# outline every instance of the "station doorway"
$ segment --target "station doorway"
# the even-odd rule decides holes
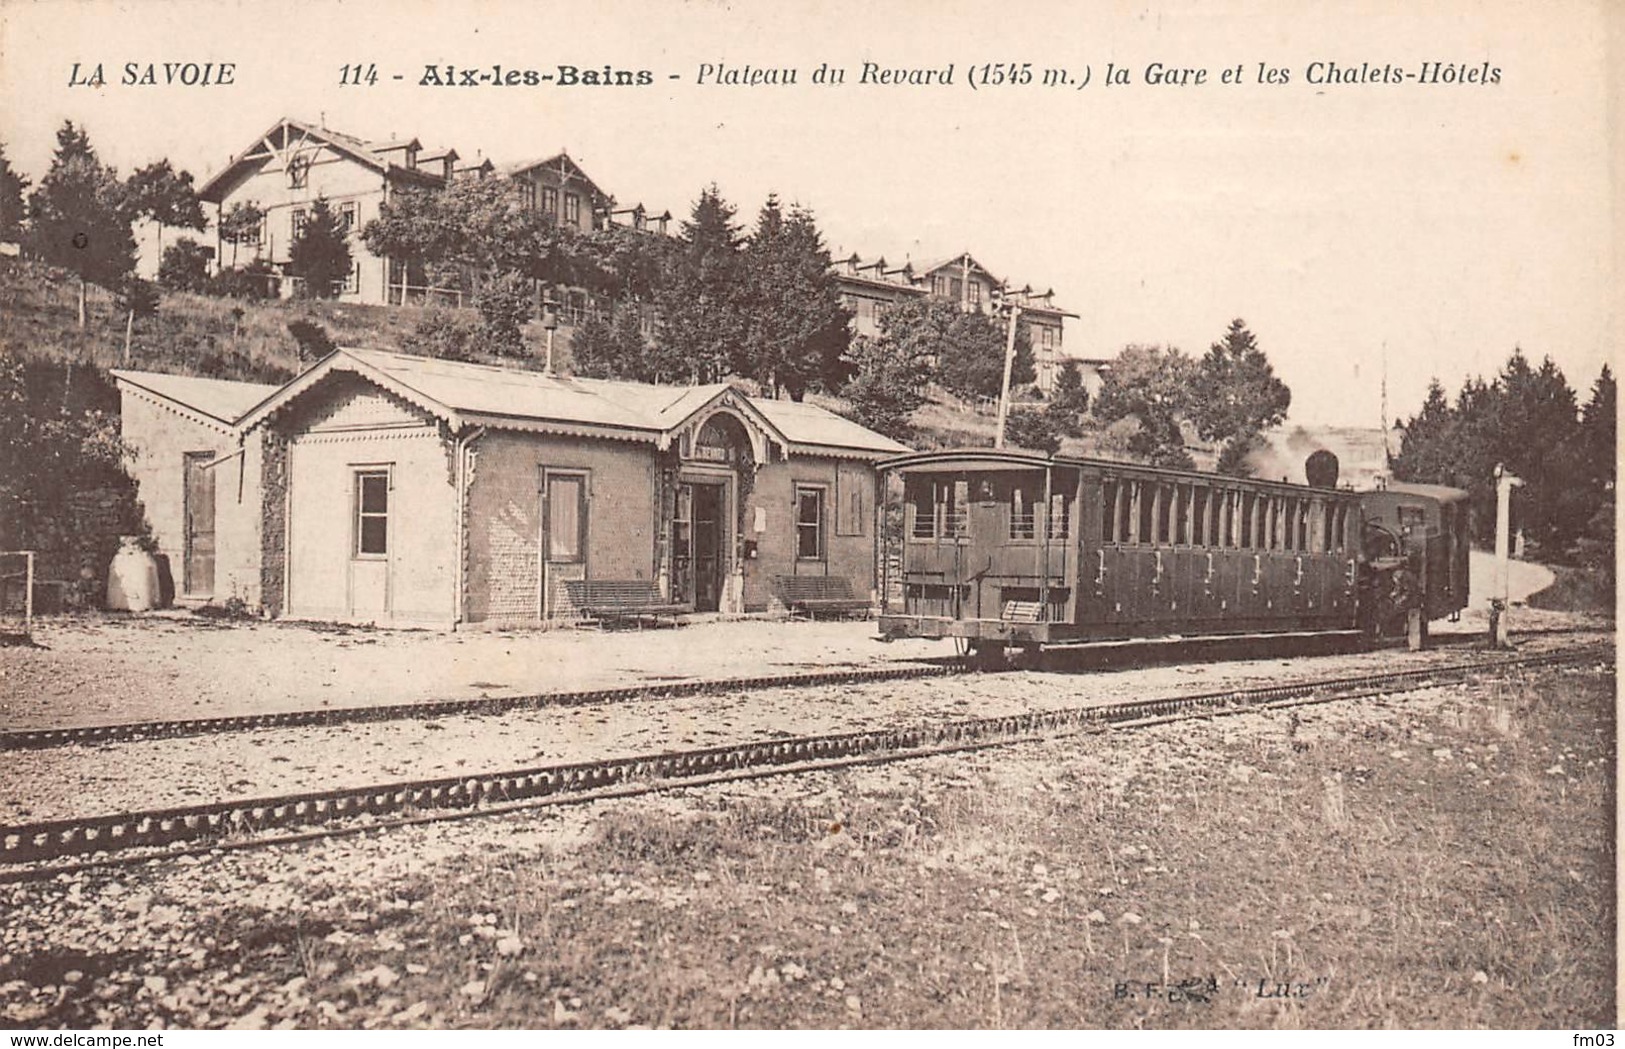
[[[676,516],[672,523],[675,578],[674,593],[700,613],[720,611],[727,573],[726,539],[727,486],[725,482],[685,481],[679,485]]]

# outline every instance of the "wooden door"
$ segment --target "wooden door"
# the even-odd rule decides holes
[[[367,469],[354,472],[354,535],[349,566],[348,615],[355,620],[376,621],[388,618],[390,606],[390,581],[393,531],[390,520],[393,499],[391,473],[388,469]]]
[[[544,474],[542,550],[544,554],[542,580],[543,589],[542,612],[544,618],[555,616],[569,605],[565,582],[585,580],[587,564],[588,504],[587,476],[581,472],[548,472]]]
[[[215,471],[207,466],[216,456],[211,452],[186,453],[184,468],[184,510],[183,593],[188,596],[209,597],[213,595],[216,545],[215,538]]]
[[[693,484],[692,555],[695,609],[702,612],[719,610],[723,587],[723,541],[725,533],[725,514],[724,486],[720,484]]]

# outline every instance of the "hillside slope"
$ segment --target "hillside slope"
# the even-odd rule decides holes
[[[422,308],[374,306],[287,300],[252,302],[164,291],[157,314],[136,320],[127,355],[125,321],[108,291],[89,288],[89,320],[85,329],[77,327],[76,282],[61,271],[24,261],[0,258],[0,349],[22,358],[87,363],[105,369],[117,367],[261,382],[283,382],[300,368],[297,344],[288,331],[289,322],[304,320],[320,324],[336,344],[408,352],[412,333],[426,311]],[[1303,481],[1303,460],[1321,446],[1337,453],[1343,464],[1343,481],[1364,485],[1383,467],[1381,430],[1290,425],[1267,436],[1269,445],[1254,456],[1258,476]],[[915,414],[919,447],[991,446],[994,440],[995,414],[941,394]],[[1115,424],[1063,441],[1064,454],[1124,459],[1130,424]],[[534,356],[523,360],[503,359],[498,363],[518,367],[541,368],[545,335],[534,321],[525,334]],[[1212,468],[1218,452],[1187,435],[1190,450],[1200,468]],[[556,335],[555,357],[562,371],[569,369],[568,328]],[[815,395],[810,399],[839,413],[846,407],[839,398]]]

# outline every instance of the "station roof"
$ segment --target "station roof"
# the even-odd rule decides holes
[[[356,348],[341,348],[281,387],[131,371],[116,373],[122,380],[244,432],[263,424],[337,373],[357,375],[448,424],[454,432],[475,426],[646,441],[665,447],[683,430],[724,407],[741,415],[787,453],[817,454],[875,459],[908,451],[907,447],[816,405],[749,397],[725,383],[673,386],[574,377]]]
[[[280,389],[274,385],[119,369],[110,372],[121,384],[191,409],[229,427],[256,405]]]

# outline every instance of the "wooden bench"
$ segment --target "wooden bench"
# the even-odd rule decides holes
[[[563,582],[570,602],[579,615],[602,623],[632,620],[641,624],[643,620],[674,616],[691,611],[688,605],[666,601],[653,582],[644,580],[570,580]]]
[[[844,614],[870,611],[872,605],[868,599],[854,596],[849,579],[839,576],[778,576],[775,582],[775,588],[781,601],[792,614],[803,613],[814,619],[821,612]]]
[[[1012,600],[1004,602],[1001,611],[1001,619],[1006,621],[1027,622],[1040,622],[1043,617],[1043,603],[1035,601],[1021,601]]]

